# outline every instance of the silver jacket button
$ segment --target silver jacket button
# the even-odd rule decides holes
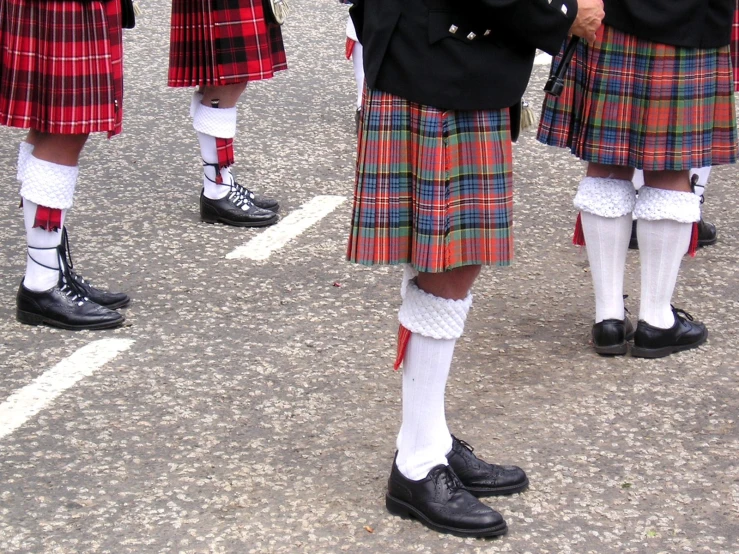
[[[477,35],[473,32],[470,32],[467,36],[466,38],[471,41],[471,40],[475,39]]]
[[[458,26],[452,24],[449,29],[449,31],[451,34],[455,34],[458,30]]]

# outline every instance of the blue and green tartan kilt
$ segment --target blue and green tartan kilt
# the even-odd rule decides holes
[[[541,143],[569,149],[577,157],[588,162],[653,170],[678,170],[734,163],[737,155],[736,130],[732,67],[729,46],[716,49],[695,49],[671,46],[640,39],[608,26],[601,26],[594,44],[580,42],[566,76],[564,91],[559,98],[547,95],[544,101],[537,137]],[[558,67],[561,52],[553,61],[553,67]]]
[[[359,139],[352,224],[347,253],[348,260],[367,265],[409,263],[420,272],[441,272],[465,265],[508,265],[512,257],[512,149],[510,137],[510,118],[508,109],[484,111],[446,111],[415,103],[381,91],[367,89],[365,93]]]

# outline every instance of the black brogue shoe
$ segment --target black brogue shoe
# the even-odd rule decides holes
[[[633,336],[635,331],[629,318],[625,317],[623,320],[617,319],[607,319],[594,324],[592,328],[592,339],[595,352],[601,355],[608,356],[625,355],[628,351],[628,342]]]
[[[506,523],[501,515],[481,502],[467,490],[449,466],[439,465],[433,468],[425,478],[417,481],[411,480],[402,475],[394,461],[388,484],[388,490],[386,496],[386,507],[390,513],[403,517],[412,517],[433,530],[462,537],[491,537],[505,534],[507,530]]]
[[[63,227],[62,234],[62,244],[61,242],[62,254],[66,259],[69,277],[74,280],[80,290],[80,294],[95,303],[110,309],[117,309],[125,307],[130,303],[130,298],[126,293],[120,292],[111,292],[94,286],[88,281],[74,271],[74,267],[69,246],[69,240],[66,227]]]
[[[452,449],[447,456],[448,462],[466,489],[477,497],[513,494],[520,492],[528,487],[529,481],[524,471],[516,466],[505,466],[490,464],[479,458],[473,453],[474,449],[467,443],[453,436]]]
[[[21,282],[17,295],[17,320],[22,323],[32,325],[44,325],[70,330],[93,330],[114,328],[122,325],[125,319],[120,313],[97,304],[81,296],[78,289],[64,280],[60,279],[60,284],[46,291],[38,292],[29,290]]]
[[[201,219],[208,223],[221,223],[241,227],[259,227],[271,225],[278,221],[279,216],[272,211],[259,208],[241,194],[236,187],[232,185],[230,193],[221,199],[209,199],[201,191],[200,200]]]
[[[241,194],[253,203],[257,207],[277,213],[280,207],[279,202],[275,199],[257,194],[235,181],[234,180],[234,185],[240,189],[241,189]]]
[[[715,225],[707,222],[701,218],[701,219],[698,223],[698,247],[710,246],[717,242],[717,230]]]
[[[634,338],[634,345],[631,349],[632,356],[646,358],[658,358],[667,356],[673,353],[695,348],[706,342],[708,335],[708,331],[703,323],[694,320],[692,316],[686,312],[673,307],[673,312],[675,319],[674,325],[668,329],[657,328],[641,320],[638,322]]]

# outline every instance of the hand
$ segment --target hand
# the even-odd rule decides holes
[[[578,12],[575,20],[570,30],[571,34],[584,38],[587,42],[593,42],[596,38],[596,32],[600,26],[605,15],[603,0],[577,0],[578,4]]]

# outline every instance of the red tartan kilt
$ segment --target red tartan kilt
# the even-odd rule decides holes
[[[123,53],[120,6],[119,1],[81,3],[74,1],[0,0],[0,124],[55,134],[85,134],[93,132],[106,132],[111,136],[120,132],[122,119],[123,81]]]
[[[287,68],[286,59],[280,26],[265,22],[264,10],[261,0],[173,0],[172,8],[168,83],[171,87],[210,86],[224,85],[271,78],[276,72]]]

